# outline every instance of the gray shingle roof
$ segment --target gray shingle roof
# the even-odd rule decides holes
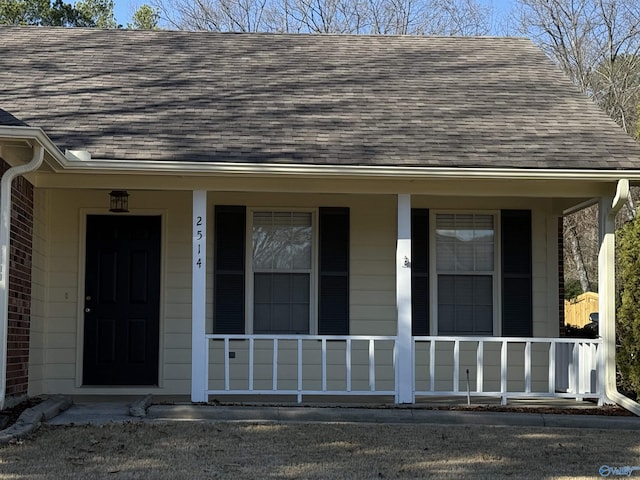
[[[87,149],[94,158],[119,159],[315,164],[617,169],[633,167],[640,159],[640,147],[571,85],[566,77],[528,40],[509,38],[406,37],[315,35],[235,34],[17,27],[0,27],[0,124],[40,126],[61,149]]]

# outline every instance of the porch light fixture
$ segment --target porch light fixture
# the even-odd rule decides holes
[[[116,213],[129,213],[128,204],[128,199],[129,195],[126,190],[114,190],[109,193],[110,199],[110,207],[109,211]]]

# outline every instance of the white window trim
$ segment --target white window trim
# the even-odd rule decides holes
[[[438,328],[438,282],[436,236],[436,219],[438,214],[457,214],[492,215],[494,219],[494,266],[492,287],[493,289],[493,336],[501,336],[501,265],[501,235],[500,214],[499,210],[466,210],[430,210],[429,221],[429,286],[430,326],[430,335],[435,336],[440,335]],[[466,336],[473,337],[473,335],[464,335]]]
[[[254,280],[253,257],[253,221],[254,213],[259,212],[298,212],[311,213],[312,240],[311,253],[312,260],[310,278],[309,335],[316,335],[318,330],[317,308],[318,302],[318,243],[319,239],[318,224],[318,208],[261,207],[247,207],[246,223],[245,256],[245,310],[246,314],[245,319],[245,331],[249,334],[254,334]],[[291,273],[289,270],[285,273]]]

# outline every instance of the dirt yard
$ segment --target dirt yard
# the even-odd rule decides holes
[[[599,469],[604,465],[615,467],[640,466],[640,435],[637,431],[468,426],[341,424],[263,424],[182,422],[161,424],[132,423],[97,426],[44,427],[31,437],[0,449],[0,479],[81,478],[134,479],[197,479],[230,478],[249,479],[436,478],[440,479],[469,478],[567,479],[574,478],[600,478]],[[640,476],[640,471],[630,474]]]

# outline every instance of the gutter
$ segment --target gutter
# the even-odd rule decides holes
[[[438,167],[367,165],[323,165],[274,163],[254,164],[232,162],[162,161],[102,159],[81,160],[67,156],[59,166],[53,167],[56,172],[79,173],[87,172],[98,173],[147,175],[151,172],[158,175],[200,176],[204,174],[217,175],[243,175],[263,177],[303,176],[319,178],[342,178],[347,177],[408,179],[412,180],[431,179],[532,180],[586,180],[600,182],[610,182],[620,179],[621,170],[587,170],[477,167]],[[624,170],[624,176],[640,182],[640,170]]]
[[[11,189],[13,178],[31,172],[39,168],[43,162],[44,156],[44,147],[40,144],[36,144],[33,148],[33,155],[31,160],[26,164],[9,168],[2,176],[0,183],[0,411],[4,408],[6,396],[6,384],[8,325],[9,271],[11,204]]]
[[[377,165],[319,165],[286,163],[287,159],[283,158],[283,163],[267,163],[255,164],[236,162],[153,160],[135,160],[91,158],[90,152],[84,152],[86,157],[75,155],[73,151],[62,152],[40,127],[0,126],[0,138],[34,140],[44,147],[53,161],[48,165],[57,173],[95,173],[148,175],[151,171],[157,175],[170,175],[191,176],[214,175],[229,176],[242,175],[264,177],[300,176],[322,178],[350,177],[357,178],[432,179],[443,179],[544,180],[587,180],[599,182],[610,182],[620,179],[621,170],[615,169],[600,170],[596,169],[582,170],[562,169],[512,168],[478,167],[432,167]],[[640,169],[623,170],[625,177],[640,182]]]
[[[617,404],[640,417],[640,404],[623,395],[617,390],[616,377],[616,331],[615,320],[616,316],[615,299],[615,215],[627,201],[629,194],[629,182],[625,178],[618,181],[616,194],[611,204],[604,198],[600,201],[599,210],[599,217],[601,241],[601,246],[598,259],[600,275],[599,282],[599,311],[604,313],[604,321],[599,323],[599,334],[603,340],[603,349],[600,376],[604,381],[604,391],[605,399]]]

